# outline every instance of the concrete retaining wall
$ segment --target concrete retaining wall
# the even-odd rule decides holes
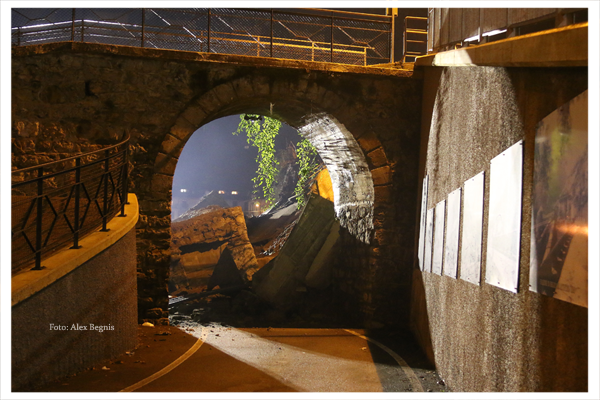
[[[422,135],[422,158],[420,178],[429,174],[429,196],[427,208],[432,208],[465,181],[481,171],[486,171],[483,232],[482,284],[475,284],[414,269],[411,314],[412,328],[448,386],[455,391],[587,391],[588,333],[588,309],[529,291],[529,266],[534,143],[537,122],[587,89],[587,68],[512,68],[490,67],[450,67],[445,68],[427,68],[425,73]],[[517,294],[484,283],[488,221],[490,160],[522,138],[524,142],[523,189],[519,285]]]
[[[128,232],[111,246],[58,280],[12,307],[12,391],[31,391],[56,379],[81,371],[104,359],[109,359],[137,346],[137,297],[136,274],[136,248],[135,229],[129,228]],[[76,252],[80,250],[66,250]]]

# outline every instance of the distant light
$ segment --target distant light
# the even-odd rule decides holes
[[[221,190],[220,191],[219,189],[218,194],[225,194],[225,191]]]
[[[255,206],[258,208],[260,205],[261,204],[257,202],[256,204],[255,202]]]
[[[507,29],[503,29],[505,30],[495,30],[484,33],[481,35],[484,37],[488,36],[492,36],[497,35],[503,33],[507,31]]]
[[[183,193],[187,192],[187,189],[181,189],[179,190]]]
[[[231,193],[232,195],[236,195],[239,193],[236,191],[232,191]]]

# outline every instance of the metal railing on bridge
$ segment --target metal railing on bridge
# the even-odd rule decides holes
[[[391,16],[315,9],[302,9],[300,11],[265,9],[71,9],[12,9],[12,45],[17,46],[66,41],[74,41],[164,49],[269,57],[359,65],[369,65],[392,62],[393,25]]]
[[[128,160],[129,137],[120,143],[95,151],[52,162],[13,171],[11,176],[12,184],[11,230],[12,244],[12,273],[18,272],[35,263],[34,269],[42,269],[42,258],[71,244],[73,248],[79,248],[79,241],[83,235],[99,229],[107,232],[107,222],[120,212],[124,217],[128,190]]]

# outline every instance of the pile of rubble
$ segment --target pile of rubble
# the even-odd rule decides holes
[[[333,193],[327,170],[323,170],[312,185],[311,192],[305,207],[300,211],[295,202],[289,202],[262,216],[248,220],[248,230],[242,211],[239,207],[212,210],[203,214],[201,209],[196,209],[197,216],[172,224],[172,259],[170,289],[171,299],[171,318],[185,318],[217,320],[224,322],[228,320],[240,326],[257,326],[285,320],[295,325],[306,325],[308,321],[319,320],[318,316],[324,304],[335,306],[335,301],[327,290],[332,280],[332,269],[336,252],[340,226],[336,220],[333,205]],[[316,301],[314,309],[311,304]]]

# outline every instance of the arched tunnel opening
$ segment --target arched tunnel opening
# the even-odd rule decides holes
[[[173,179],[171,210],[171,259],[169,275],[169,324],[187,328],[199,324],[218,324],[237,327],[308,327],[319,328],[352,326],[357,322],[336,294],[335,269],[339,267],[339,253],[345,250],[339,235],[342,229],[357,242],[369,244],[373,228],[373,181],[362,151],[350,132],[330,114],[320,113],[306,117],[297,129],[264,114],[235,114],[215,119],[197,129],[189,138],[179,156]],[[266,133],[268,123],[276,124],[273,132]],[[255,128],[253,139],[249,129],[241,129],[249,124]],[[270,176],[264,172],[270,166]]]

